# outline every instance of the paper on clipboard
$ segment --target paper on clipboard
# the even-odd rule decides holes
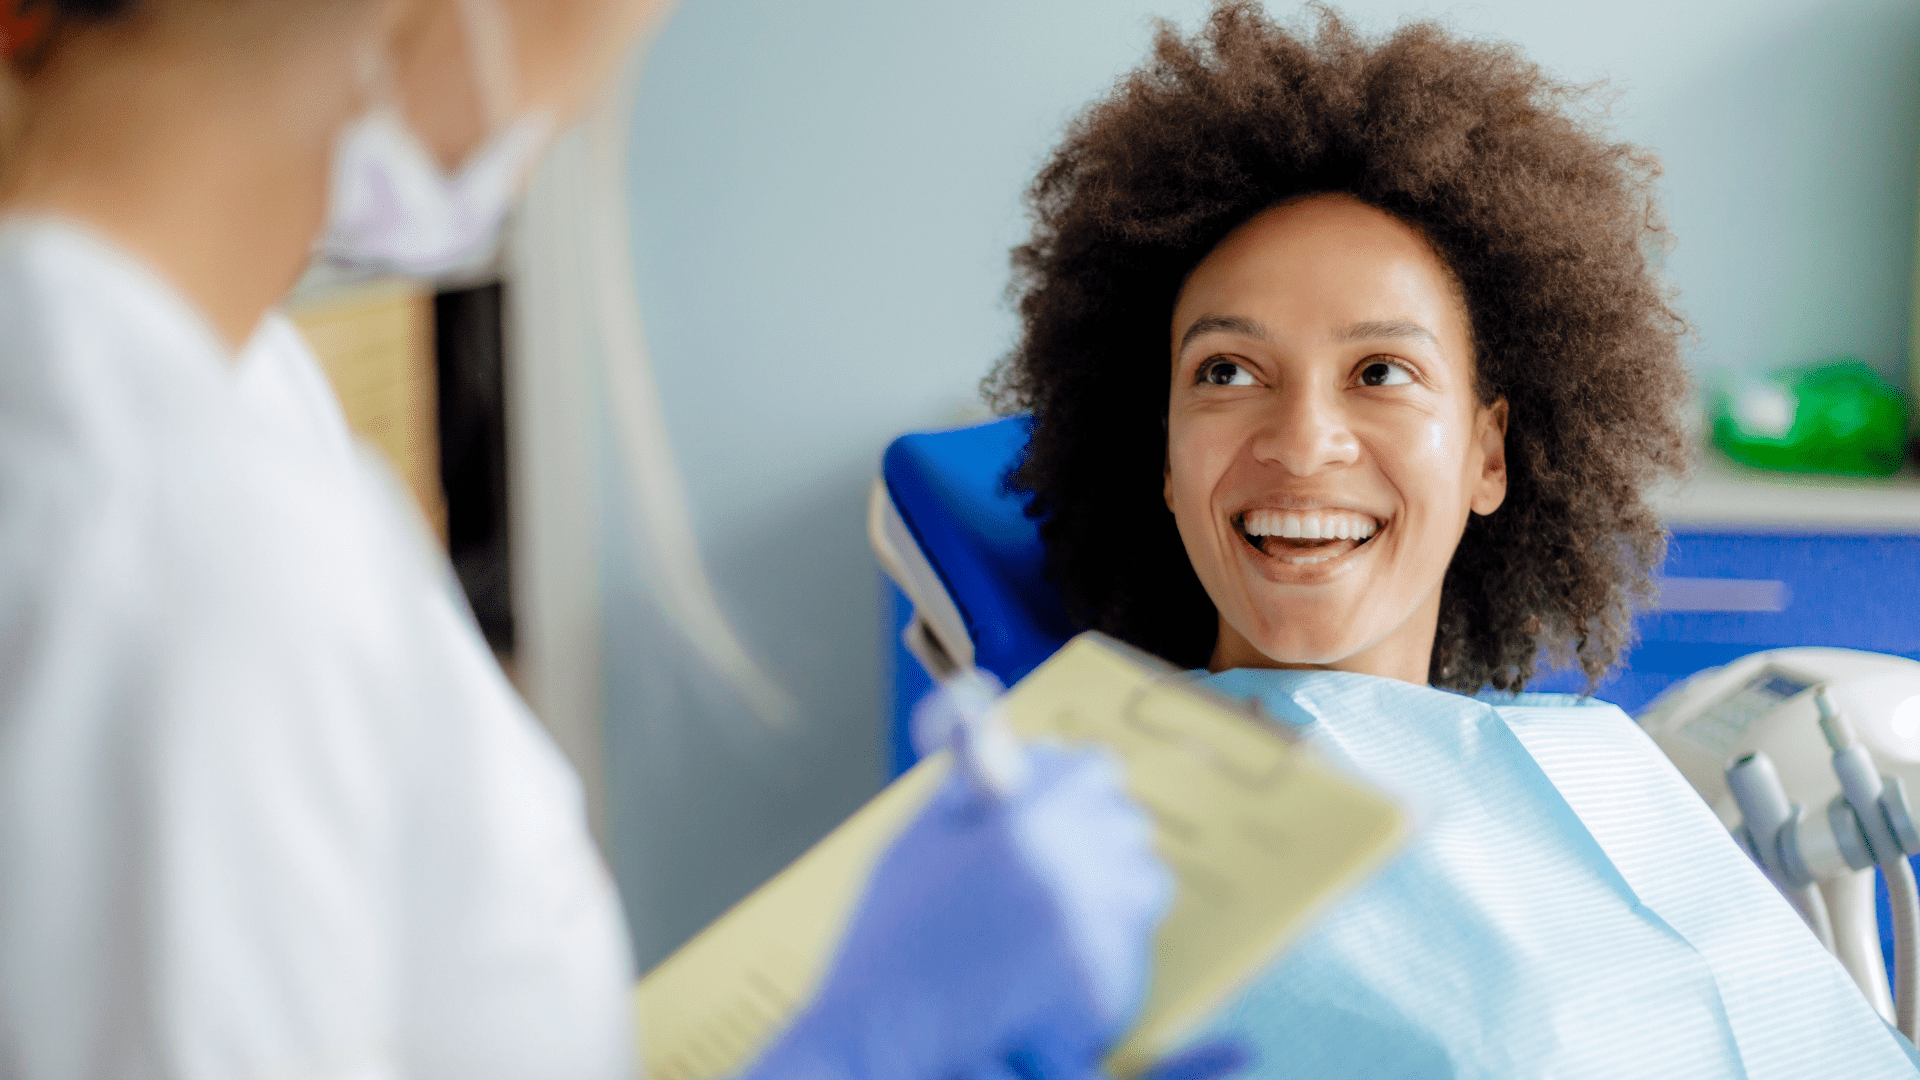
[[[1328,902],[1380,864],[1404,839],[1407,819],[1397,803],[1353,777],[1330,768],[1297,744],[1280,726],[1193,684],[1171,667],[1102,635],[1089,632],[1078,637],[1006,694],[1002,707],[1021,738],[1105,742],[1125,760],[1129,790],[1156,820],[1158,847],[1177,880],[1176,899],[1157,936],[1151,987],[1138,1021],[1105,1064],[1122,1079],[1143,1071],[1272,959]],[[929,799],[950,766],[943,752],[917,765],[796,861],[646,975],[636,992],[639,1037],[648,1080],[703,1080],[731,1075],[747,1065],[805,1004],[824,973],[873,867],[887,846]]]

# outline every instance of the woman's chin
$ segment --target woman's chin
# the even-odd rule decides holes
[[[1210,667],[1216,671],[1237,668],[1335,670],[1388,677],[1423,685],[1427,683],[1437,615],[1437,594],[1411,611],[1363,605],[1349,606],[1294,604],[1260,609],[1259,619],[1222,618]]]

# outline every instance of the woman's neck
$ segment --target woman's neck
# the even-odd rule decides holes
[[[55,214],[88,226],[146,262],[195,306],[237,353],[265,312],[283,299],[301,273],[325,214],[334,138],[361,103],[354,67],[367,28],[344,18],[287,17],[299,26],[264,26],[261,19],[238,18],[215,32],[197,26],[174,30],[135,16],[128,24],[85,30],[62,42],[23,88],[20,140],[13,146],[4,203],[7,212]],[[234,5],[234,10],[326,8],[333,5]]]

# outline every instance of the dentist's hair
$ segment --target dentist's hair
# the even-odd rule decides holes
[[[1525,686],[1542,652],[1598,680],[1630,641],[1632,608],[1651,597],[1651,573],[1664,557],[1665,532],[1644,494],[1657,479],[1685,474],[1691,444],[1682,414],[1690,383],[1679,348],[1687,329],[1654,262],[1668,238],[1652,185],[1659,166],[1650,154],[1607,138],[1589,92],[1554,80],[1510,46],[1460,38],[1427,21],[1369,41],[1324,7],[1312,33],[1277,26],[1251,0],[1226,0],[1191,39],[1162,24],[1150,60],[1077,119],[1030,189],[1034,235],[1013,254],[1023,337],[986,385],[997,406],[1034,412],[1030,453],[1008,482],[1030,495],[1056,578],[1077,618],[1186,667],[1206,664],[1219,624],[1162,499],[1171,311],[1187,274],[1228,232],[1269,206],[1302,194],[1344,192],[1405,221],[1425,235],[1459,280],[1470,318],[1480,399],[1509,401],[1507,501],[1494,515],[1472,517],[1446,574],[1429,676],[1435,685],[1467,691]]]
[[[101,20],[113,18],[127,13],[135,7],[135,0],[0,0],[0,3],[13,3],[23,11],[44,9],[57,18],[68,18],[90,20]]]

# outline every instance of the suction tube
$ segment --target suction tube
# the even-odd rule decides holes
[[[1920,941],[1916,941],[1916,932],[1920,930],[1920,894],[1911,865],[1903,856],[1880,865],[1887,884],[1891,910],[1894,942],[1894,987],[1896,1027],[1912,1042],[1920,1028],[1920,1019],[1915,1014],[1920,1011]]]
[[[590,168],[588,200],[594,220],[587,231],[597,324],[599,365],[622,472],[652,563],[648,577],[657,603],[707,664],[732,687],[763,721],[778,727],[797,717],[797,704],[785,688],[770,677],[746,649],[721,609],[699,550],[643,330],[633,269],[626,185],[629,116],[622,106],[636,96],[639,67],[638,58],[629,63],[617,87],[589,120],[586,130]]]
[[[1800,868],[1798,859],[1790,865],[1783,857],[1781,841],[1783,830],[1792,838],[1801,817],[1801,809],[1791,804],[1768,755],[1756,751],[1733,761],[1726,770],[1727,785],[1742,813],[1741,840],[1748,853],[1793,906],[1824,947],[1836,952],[1835,937],[1826,905],[1813,876]]]
[[[1837,952],[1836,937],[1832,924],[1829,911],[1822,894],[1817,886],[1809,885],[1804,887],[1785,889],[1783,893],[1824,948],[1831,953]]]

